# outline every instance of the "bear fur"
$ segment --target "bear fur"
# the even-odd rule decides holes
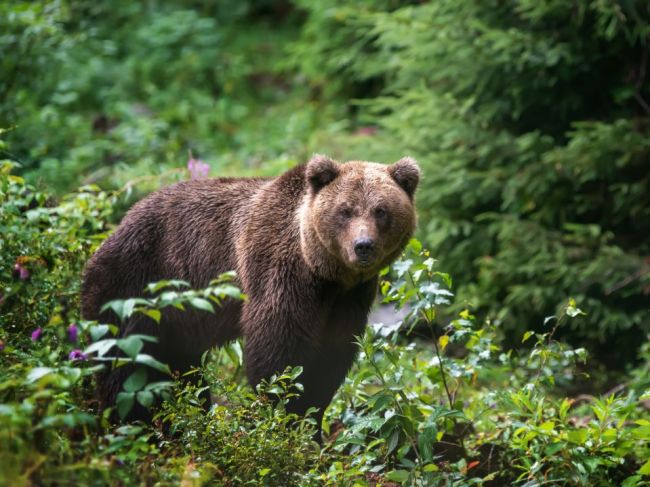
[[[244,359],[248,380],[252,386],[291,365],[304,367],[300,379],[305,391],[289,403],[289,410],[303,415],[309,407],[316,407],[318,422],[353,362],[356,352],[353,336],[362,334],[376,293],[378,272],[400,254],[415,230],[414,194],[421,174],[415,160],[406,157],[391,165],[354,161],[340,164],[324,156],[314,156],[308,163],[295,167],[276,178],[221,178],[184,181],[154,192],[133,206],[118,227],[90,259],[84,272],[82,288],[82,314],[84,319],[117,322],[111,311],[99,312],[106,301],[145,295],[146,283],[167,279],[186,279],[194,289],[204,287],[225,271],[235,270],[246,301],[228,300],[213,314],[199,310],[164,309],[159,325],[143,315],[120,325],[120,336],[141,333],[157,336],[158,342],[143,350],[181,373],[200,364],[201,355],[208,349],[245,336]],[[121,366],[98,377],[98,391],[102,409],[113,404],[131,370]]]

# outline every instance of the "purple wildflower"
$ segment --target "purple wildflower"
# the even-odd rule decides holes
[[[30,274],[27,268],[20,263],[16,263],[14,266],[14,275],[20,279],[21,280],[26,280],[29,278]]]
[[[191,179],[198,179],[203,177],[207,177],[210,169],[209,165],[205,163],[199,159],[194,159],[190,152],[190,157],[187,164],[187,167],[190,173]]]
[[[74,361],[84,361],[88,359],[88,356],[79,349],[73,349],[69,354],[69,360]]]
[[[78,333],[79,331],[77,326],[75,323],[71,323],[67,329],[69,341],[73,343],[76,343],[78,338]]]
[[[43,331],[41,327],[37,327],[32,333],[31,336],[31,340],[35,342],[40,340],[40,339],[42,335],[42,331]]]

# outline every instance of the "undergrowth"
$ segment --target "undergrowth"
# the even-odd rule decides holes
[[[150,407],[158,396],[166,396],[152,423],[112,424],[107,412],[99,413],[94,397],[94,376],[101,368],[132,363],[146,371],[149,366],[165,371],[166,366],[139,352],[148,337],[116,338],[114,325],[80,320],[78,298],[80,272],[86,260],[110,230],[107,220],[124,192],[104,192],[91,185],[58,201],[12,174],[12,164],[4,162],[0,170],[0,313],[0,485],[120,484],[247,485],[526,485],[634,486],[650,484],[650,431],[648,362],[650,349],[642,348],[641,366],[630,371],[623,383],[603,395],[575,393],[575,386],[591,382],[588,357],[583,349],[573,349],[556,339],[558,330],[584,313],[573,299],[567,299],[559,316],[547,318],[542,332],[526,331],[517,349],[503,349],[499,322],[479,322],[468,308],[451,316],[452,280],[417,240],[411,241],[403,257],[381,275],[383,300],[408,310],[400,323],[372,324],[359,340],[359,358],[325,415],[323,444],[313,441],[314,421],[286,414],[282,404],[293,394],[300,394],[300,369],[288,369],[254,392],[243,381],[241,344],[236,342],[206,355],[202,369],[207,381],[184,381],[172,376],[167,381],[149,384],[138,368],[125,384],[119,413],[137,403]],[[141,311],[156,320],[165,306],[191,306],[217,311],[221,300],[242,298],[237,288],[223,279],[204,290],[191,290],[177,280],[150,285],[153,298],[110,303],[119,316]],[[213,404],[207,411],[202,401],[209,390]],[[108,353],[115,346],[125,353],[117,359]],[[267,394],[283,398],[277,406],[266,398]]]

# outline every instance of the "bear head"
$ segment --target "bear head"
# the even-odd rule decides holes
[[[360,161],[352,161],[340,164],[325,156],[316,155],[306,164],[305,173],[307,191],[299,216],[303,254],[312,271],[325,277],[351,285],[372,278],[399,255],[412,235],[416,224],[414,196],[420,177],[420,171],[416,161],[408,156],[391,165]]]

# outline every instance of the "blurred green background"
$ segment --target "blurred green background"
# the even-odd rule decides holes
[[[358,159],[392,162],[407,153],[419,159],[425,175],[418,194],[419,236],[453,278],[458,310],[468,304],[478,315],[492,319],[512,344],[573,297],[588,314],[563,331],[566,340],[589,349],[597,361],[618,369],[631,362],[650,331],[650,91],[648,68],[650,33],[650,4],[645,0],[442,0],[430,1],[364,0],[155,1],[15,0],[0,3],[0,127],[3,131],[2,157],[20,163],[19,173],[37,187],[60,196],[90,182],[111,190],[137,181],[130,203],[160,183],[185,178],[188,153],[210,165],[210,175],[276,175],[318,152],[343,160]],[[165,175],[146,184],[150,175]]]

